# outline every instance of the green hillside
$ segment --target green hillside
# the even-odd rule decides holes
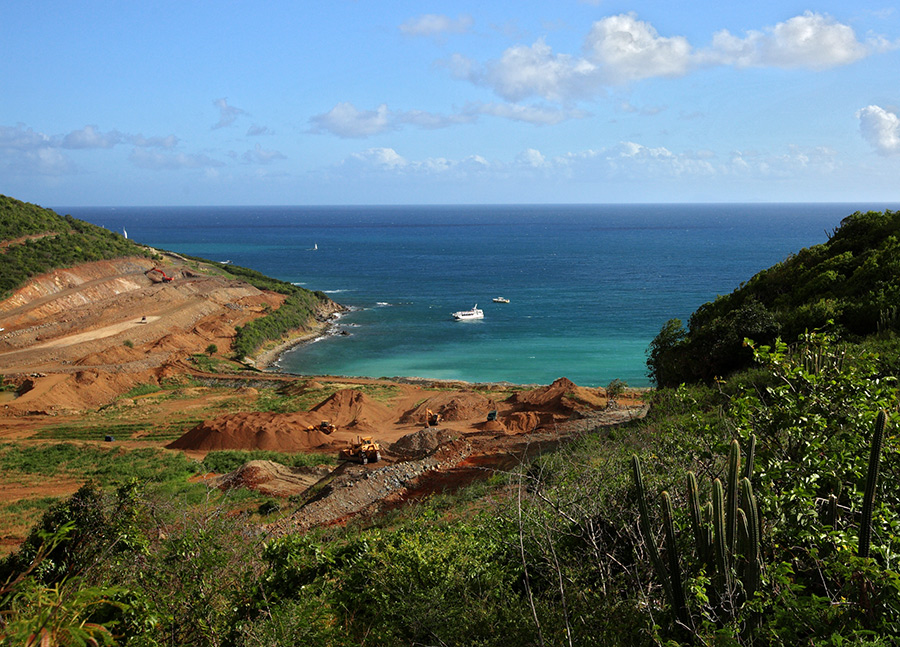
[[[686,381],[708,381],[748,366],[752,360],[752,352],[743,344],[746,337],[763,344],[770,344],[778,337],[791,341],[806,331],[826,328],[847,340],[859,340],[874,334],[900,330],[900,211],[853,213],[844,219],[826,243],[802,250],[780,263],[757,274],[733,292],[703,305],[693,313],[685,330],[679,320],[669,320],[651,346],[648,364],[652,378],[660,385],[673,385]]]
[[[87,262],[131,256],[146,256],[150,254],[146,249],[104,228],[67,216],[60,216],[51,210],[0,195],[0,243],[10,243],[0,250],[0,298],[4,297],[33,277],[58,268],[70,267]]]
[[[4,298],[31,278],[58,268],[72,267],[87,262],[133,256],[150,256],[154,253],[145,247],[106,229],[69,216],[60,216],[51,210],[0,195],[0,244],[5,244],[0,250],[0,298]],[[264,275],[257,271],[234,265],[222,266],[196,257],[197,262],[213,267],[217,273],[244,281],[260,289],[283,293],[287,298],[280,308],[238,329],[233,345],[234,355],[240,359],[252,355],[267,342],[279,339],[290,331],[307,326],[320,305],[331,300],[323,293],[311,291]]]

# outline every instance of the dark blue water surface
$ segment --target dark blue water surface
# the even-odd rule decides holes
[[[584,386],[604,385],[616,377],[636,386],[647,385],[645,350],[667,319],[686,319],[699,305],[731,291],[755,274],[805,247],[824,242],[841,219],[857,210],[894,208],[890,205],[824,204],[764,204],[680,205],[544,205],[484,206],[61,208],[56,210],[120,232],[126,228],[129,238],[155,247],[249,267],[276,278],[326,292],[337,301],[353,308],[337,325],[351,335],[332,335],[297,348],[282,356],[280,369],[296,373],[366,376],[400,376],[545,384],[562,375]],[[453,322],[449,313],[477,305],[486,312],[483,321]],[[492,303],[495,296],[508,297],[510,304]]]

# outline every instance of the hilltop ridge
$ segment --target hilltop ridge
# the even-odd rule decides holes
[[[4,403],[0,416],[68,411],[103,405],[138,384],[155,383],[174,373],[192,369],[187,359],[214,347],[221,358],[238,353],[237,359],[252,366],[252,356],[285,338],[297,338],[321,329],[341,307],[323,295],[262,276],[252,270],[212,263],[146,247],[100,227],[0,195],[3,226],[0,230],[0,287],[7,295],[0,303],[0,376],[17,390],[18,397]],[[277,320],[262,327],[252,322],[269,318]],[[286,303],[290,312],[278,314]],[[246,368],[237,363],[232,370]]]

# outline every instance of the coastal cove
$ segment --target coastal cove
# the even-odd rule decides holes
[[[808,246],[819,244],[851,212],[891,208],[881,204],[687,204],[679,205],[365,206],[333,207],[59,207],[55,210],[120,232],[126,229],[131,240],[167,250],[243,266],[324,293],[351,310],[339,318],[328,334],[289,349],[271,367],[291,373],[425,378],[546,385],[562,375],[583,386],[600,386],[618,377],[633,386],[647,386],[645,348],[669,318],[687,319],[698,306],[732,290],[755,273]],[[485,319],[456,322],[449,313],[479,305]],[[495,303],[491,299],[502,296],[510,303]]]

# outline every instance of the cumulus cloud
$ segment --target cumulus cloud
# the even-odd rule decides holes
[[[860,123],[860,131],[863,137],[878,153],[886,156],[900,153],[900,119],[896,112],[891,112],[875,105],[870,105],[857,111],[856,116]]]
[[[734,65],[740,67],[771,67],[823,69],[853,63],[870,54],[872,49],[858,40],[852,27],[838,22],[829,16],[807,11],[803,15],[797,16],[761,31],[751,31],[743,38],[736,37],[726,30],[714,34],[712,48],[703,54],[703,59],[714,64]]]
[[[115,130],[107,133],[103,133],[98,130],[96,126],[88,125],[80,130],[73,131],[64,136],[61,144],[63,148],[74,149],[95,149],[112,148],[123,140],[123,136]]]
[[[480,85],[491,87],[499,96],[514,102],[534,96],[538,96],[551,101],[563,101],[576,98],[586,98],[596,92],[600,84],[599,68],[589,61],[566,54],[555,54],[542,38],[529,46],[517,46],[507,49],[499,60],[488,63],[483,70],[470,66],[465,72],[468,79]]]
[[[282,153],[273,150],[271,151],[262,149],[261,144],[256,144],[255,148],[247,151],[242,155],[242,159],[246,162],[250,163],[267,164],[277,160],[286,159],[286,158]]]
[[[684,37],[661,37],[653,26],[637,19],[634,12],[605,18],[595,22],[585,41],[584,48],[587,57],[593,64],[602,67],[604,82],[620,83],[653,77],[673,77],[685,75],[692,65],[692,48]]]
[[[246,114],[245,110],[232,106],[228,105],[227,98],[219,98],[212,103],[219,109],[220,114],[219,121],[211,127],[213,129],[217,129],[229,126],[235,122],[239,116]]]
[[[128,135],[115,130],[104,132],[94,125],[88,125],[63,135],[50,136],[19,124],[14,127],[0,126],[0,163],[5,162],[9,168],[14,168],[18,174],[29,172],[48,175],[60,175],[76,172],[77,167],[62,151],[69,150],[111,149],[120,144],[130,144],[142,148],[172,149],[178,144],[178,138],[173,135],[162,137],[145,137],[141,135]]]
[[[273,134],[266,126],[260,126],[254,124],[249,127],[246,133],[247,136],[260,136],[269,134]]]
[[[702,66],[767,67],[822,69],[853,63],[871,54],[899,47],[881,36],[873,36],[865,42],[859,41],[852,27],[824,14],[808,12],[759,31],[750,31],[742,38],[724,30],[713,35],[711,47],[697,50],[684,36],[662,36],[650,23],[639,20],[634,13],[614,15],[595,22],[586,36],[580,54],[555,52],[542,38],[529,45],[516,45],[505,50],[499,58],[481,64],[457,53],[440,63],[454,76],[491,89],[498,95],[514,103],[533,96],[562,103],[596,97],[608,87],[653,78],[683,76]]]
[[[48,135],[34,131],[32,128],[26,128],[24,124],[18,124],[14,127],[0,126],[0,149],[31,150],[43,147],[51,146],[51,139]]]
[[[314,116],[310,120],[313,125],[313,132],[329,132],[343,138],[363,138],[396,129],[396,124],[391,120],[387,106],[383,104],[373,111],[358,110],[351,102],[341,102],[334,106],[329,112]]]
[[[406,21],[399,26],[400,31],[409,36],[439,37],[445,34],[460,34],[468,32],[471,28],[473,23],[472,17],[468,15],[460,15],[455,19],[439,14],[425,14]]]

